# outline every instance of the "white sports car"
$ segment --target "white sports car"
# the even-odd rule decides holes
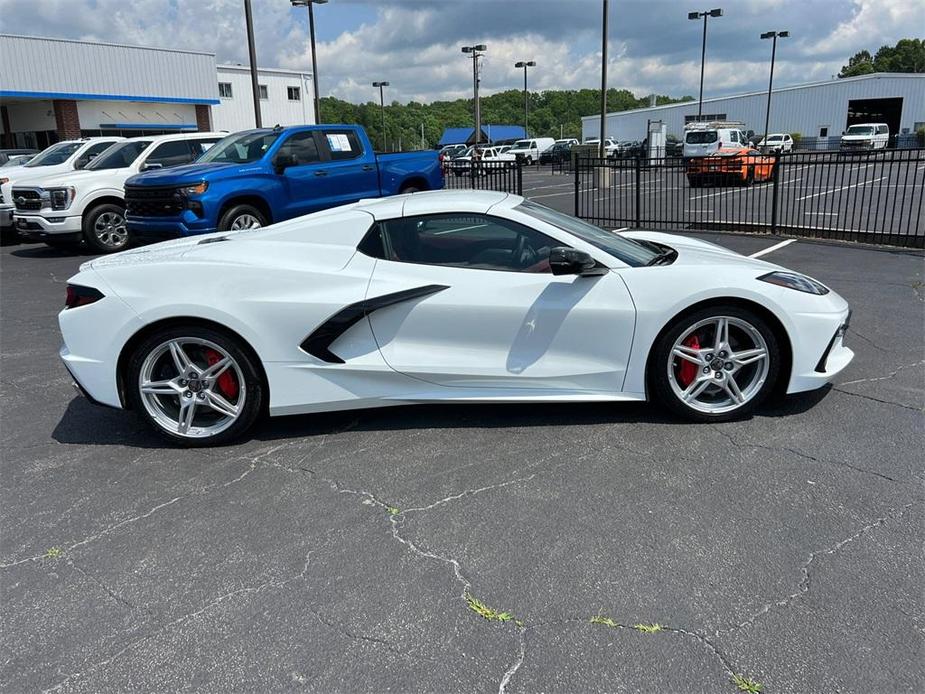
[[[813,279],[696,239],[653,232],[612,233],[514,195],[488,191],[439,191],[364,201],[252,231],[226,232],[163,243],[86,262],[68,284],[66,307],[59,316],[64,342],[60,355],[82,392],[97,403],[136,411],[167,438],[189,445],[217,444],[245,434],[262,412],[276,415],[427,402],[523,403],[565,401],[643,401],[652,396],[690,420],[717,421],[746,415],[775,388],[791,393],[819,388],[844,368],[854,355],[842,342],[850,311],[844,299]]]

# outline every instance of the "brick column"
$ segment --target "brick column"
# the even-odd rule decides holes
[[[211,119],[211,107],[207,104],[196,104],[195,106],[196,120],[198,131],[203,132],[208,132],[212,130]]]
[[[54,100],[53,104],[56,122],[58,141],[66,140],[79,139],[81,135],[81,130],[76,101],[70,100]]]

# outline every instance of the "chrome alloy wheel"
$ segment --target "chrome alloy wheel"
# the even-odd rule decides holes
[[[756,327],[741,318],[729,316],[716,316],[697,322],[680,335],[673,345],[667,364],[669,384],[680,401],[694,410],[708,414],[723,414],[738,409],[753,399],[761,390],[767,378],[770,367],[769,349],[764,338]]]
[[[230,226],[230,230],[235,230],[254,229],[262,227],[261,221],[253,215],[246,213],[244,213],[234,218],[234,219]]]
[[[123,215],[113,212],[103,212],[95,219],[93,227],[93,233],[102,245],[108,248],[115,249],[120,248],[126,244],[128,237],[125,220]]]
[[[208,340],[192,337],[172,338],[159,345],[148,354],[140,369],[138,387],[144,407],[155,422],[167,432],[189,438],[206,438],[214,436],[231,426],[243,411],[246,395],[245,380],[241,368],[225,349]]]

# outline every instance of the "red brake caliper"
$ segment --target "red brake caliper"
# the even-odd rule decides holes
[[[681,363],[678,375],[678,380],[682,388],[686,388],[694,380],[698,373],[698,369],[697,365],[685,359]],[[693,349],[700,349],[699,338],[694,334],[684,341],[684,345]]]
[[[233,400],[238,396],[238,384],[235,376],[231,369],[227,369],[217,378],[217,384],[219,392],[228,399]],[[207,362],[210,367],[222,360],[222,356],[216,351],[208,348],[205,351]]]

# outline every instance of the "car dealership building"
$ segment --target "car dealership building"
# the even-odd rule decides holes
[[[214,54],[201,52],[0,34],[0,143],[6,147],[32,147],[40,149],[56,141],[94,135],[136,136],[190,131],[225,130],[229,132],[254,127],[253,101],[249,67],[237,65],[216,65]],[[265,125],[292,125],[314,122],[312,73],[275,69],[258,70],[262,120]]]
[[[867,75],[777,88],[772,91],[770,132],[799,133],[805,138],[825,138],[839,136],[848,126],[859,123],[881,122],[888,124],[891,135],[914,133],[925,126],[925,74],[876,73]],[[610,113],[606,117],[606,136],[621,140],[641,140],[646,137],[648,122],[660,121],[666,125],[668,134],[681,138],[687,123],[698,120],[698,105],[695,101]],[[765,90],[726,97],[704,99],[701,120],[738,121],[757,133],[764,131],[768,94]],[[582,139],[599,136],[600,116],[589,116],[582,119]]]

